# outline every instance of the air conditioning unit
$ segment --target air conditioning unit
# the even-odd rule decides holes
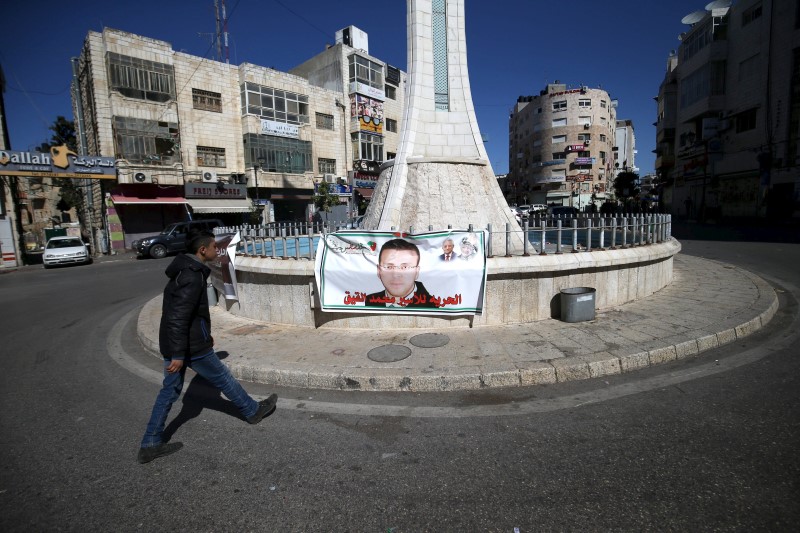
[[[585,123],[584,125],[584,129],[586,130],[590,129],[591,125],[590,123]]]
[[[580,90],[582,93],[586,93],[588,90],[588,86],[582,86],[581,85]]]
[[[333,174],[324,174],[324,182],[327,183],[335,183],[336,181],[336,176]]]
[[[138,171],[134,173],[133,178],[136,183],[143,183],[148,182],[150,181],[150,177],[147,173],[139,171]]]
[[[213,172],[207,171],[202,173],[202,181],[206,183],[214,183],[218,182],[218,177],[216,172]]]
[[[584,143],[585,146],[589,146],[590,144],[590,140],[585,140]]]
[[[238,174],[232,174],[231,177],[232,183],[238,184],[241,185],[246,185],[247,183],[247,178],[246,174],[240,173],[236,173]]]

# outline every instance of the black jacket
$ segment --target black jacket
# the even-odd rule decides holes
[[[422,283],[417,281],[415,284],[415,295],[419,297],[424,297],[424,303],[412,303],[405,307],[407,308],[439,308],[431,300],[431,296]],[[368,295],[366,299],[366,306],[373,307],[387,307],[387,304],[383,303],[370,303],[370,300],[384,297],[386,293],[385,290],[374,293]]]
[[[159,345],[161,354],[167,359],[187,359],[207,355],[213,347],[213,340],[210,333],[211,324],[206,286],[210,270],[207,266],[188,254],[182,254],[177,256],[164,272],[170,279],[164,290],[163,297],[162,314],[159,333]]]

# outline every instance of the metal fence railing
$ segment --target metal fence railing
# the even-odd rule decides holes
[[[628,214],[618,215],[590,214],[579,214],[575,216],[536,216],[522,220],[523,250],[512,253],[513,235],[520,233],[511,229],[510,223],[499,229],[488,224],[487,256],[540,255],[620,249],[660,243],[671,239],[672,219],[670,214]],[[236,252],[246,256],[313,260],[318,241],[327,233],[349,229],[348,224],[306,223],[274,223],[261,226],[248,225],[215,228],[215,234],[240,232],[241,239]],[[411,226],[407,233],[423,232]],[[434,231],[434,227],[430,226],[423,231]],[[476,229],[471,224],[468,229],[472,231]]]

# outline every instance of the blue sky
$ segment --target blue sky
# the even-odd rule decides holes
[[[466,0],[467,45],[471,87],[481,132],[489,139],[486,147],[496,174],[508,172],[508,115],[518,96],[536,94],[550,81],[604,88],[619,102],[618,117],[634,120],[638,152],[636,162],[643,175],[653,170],[655,139],[656,104],[653,99],[664,76],[667,54],[678,47],[678,34],[688,28],[679,22],[684,15],[704,7],[705,1],[675,0],[575,0],[568,2],[533,0]],[[175,50],[212,58],[217,54],[210,40],[215,28],[213,0],[109,1],[86,0],[70,3],[43,0],[34,2],[15,0],[4,8],[5,27],[0,36],[0,60],[7,82],[4,94],[12,149],[27,150],[51,136],[47,128],[59,114],[72,118],[70,98],[71,58],[78,55],[87,31],[110,27],[170,42]],[[405,1],[394,0],[227,0],[230,59],[235,65],[245,61],[286,71],[325,49],[326,43],[333,43],[335,31],[351,24],[369,33],[370,54],[407,71]]]

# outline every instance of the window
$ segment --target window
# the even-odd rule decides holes
[[[683,80],[680,84],[680,103],[681,109],[685,108],[711,95],[720,95],[725,93],[725,77],[726,65],[725,61],[713,61],[698,69]]]
[[[383,162],[383,137],[362,132],[351,134],[351,140],[353,144],[354,159],[358,159],[379,162]]]
[[[735,118],[736,124],[736,133],[740,133],[746,131],[752,130],[756,128],[757,108],[753,108],[738,114]]]
[[[553,105],[552,110],[555,111],[567,110],[567,102],[568,101],[564,100],[562,101],[553,102],[552,107]]]
[[[692,29],[693,33],[684,39],[682,43],[682,60],[686,61],[692,57],[701,50],[711,43],[713,39],[713,28],[710,20],[705,22],[697,29]]]
[[[758,66],[759,53],[752,56],[739,63],[738,81],[743,81],[751,79],[757,76],[758,70]]]
[[[600,100],[600,107],[603,108],[607,108],[607,102],[604,100]]]
[[[333,115],[326,114],[320,113],[316,113],[316,125],[317,129],[334,130],[334,119]]]
[[[579,116],[578,119],[578,124],[583,125],[590,125],[591,123],[591,116]]]
[[[565,152],[555,152],[553,153],[552,154],[552,159],[555,160],[565,160],[566,156]]]
[[[384,89],[383,76],[383,65],[369,60],[369,59],[354,54],[349,57],[349,81],[363,83],[377,89]]]
[[[396,120],[387,118],[386,121],[386,130],[389,132],[397,132],[397,122]]]
[[[392,86],[387,84],[386,86],[385,84],[385,94],[386,98],[394,100],[396,100],[396,88]]]
[[[197,166],[218,167],[226,167],[225,149],[223,148],[201,146],[197,146]]]
[[[537,114],[541,114],[542,112],[542,108],[540,107],[538,107],[536,113]]]
[[[110,88],[128,97],[157,102],[164,102],[175,98],[175,84],[174,71],[171,65],[136,58],[109,52],[107,56]]]
[[[557,135],[552,137],[552,142],[553,144],[566,142],[566,135]]]
[[[533,143],[533,147],[540,147],[542,145],[542,141],[540,140],[534,140]]]
[[[591,106],[591,99],[579,99],[578,104],[579,108],[590,108]]]
[[[607,155],[605,151],[600,151],[599,154],[600,159],[604,162],[606,158],[606,154]]]
[[[600,141],[602,142],[606,142],[607,138],[605,134],[600,134]]]
[[[392,152],[387,152],[386,156],[387,160],[390,160],[395,159],[396,155],[396,153]]]
[[[742,14],[741,23],[742,27],[746,26],[755,20],[761,17],[762,13],[762,5],[759,1],[759,3],[753,6],[746,10]]]
[[[577,157],[583,158],[587,158],[591,157],[591,155],[590,151],[579,151]]]
[[[113,124],[116,157],[134,163],[156,165],[169,165],[181,162],[179,147],[180,137],[177,123],[163,122],[126,117],[114,117]]]
[[[318,172],[321,174],[336,174],[336,160],[334,159],[318,158]]]
[[[262,168],[266,172],[278,172],[294,174],[302,174],[306,172],[312,172],[312,143],[308,141],[302,141],[297,139],[248,133],[244,136],[245,156],[245,166],[251,166],[262,157],[266,160]]]
[[[222,109],[221,94],[219,93],[192,88],[193,109],[196,109],[221,113]]]
[[[559,119],[553,119],[552,123],[552,127],[557,127],[566,126],[567,124],[567,119],[565,118],[561,118]]]
[[[552,169],[551,172],[551,178],[553,178],[558,179],[562,181],[566,179],[566,169]]]
[[[254,114],[268,120],[293,124],[309,124],[308,105],[308,96],[258,85],[247,81],[241,88],[243,114]]]

